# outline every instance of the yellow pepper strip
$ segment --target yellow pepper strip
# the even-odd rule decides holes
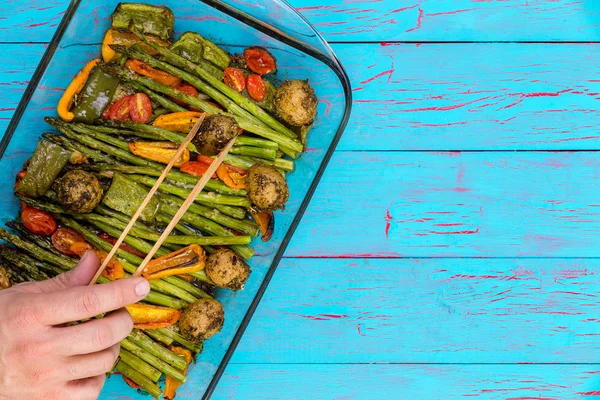
[[[168,164],[177,152],[179,145],[175,143],[167,142],[129,142],[129,148],[132,153],[138,156],[165,164]],[[174,165],[178,167],[184,164],[190,160],[190,151],[186,149]]]
[[[140,304],[134,304],[126,307],[133,320],[135,329],[159,329],[168,327],[176,323],[179,319],[181,314],[178,310],[166,307],[161,307],[152,305]]]
[[[162,115],[157,118],[154,122],[153,125],[160,128],[175,132],[188,133],[194,125],[198,119],[204,114],[200,112],[187,111],[189,112],[179,112]]]
[[[92,70],[100,61],[100,59],[94,59],[87,64],[75,77],[72,82],[68,86],[58,104],[57,109],[59,115],[64,121],[69,122],[73,120],[75,116],[70,110],[75,96],[81,92]]]
[[[114,29],[109,29],[106,33],[102,45],[102,56],[105,63],[108,63],[117,59],[120,56],[109,46],[114,44]]]
[[[164,400],[172,400],[175,398],[177,389],[183,384],[173,377],[167,376],[164,394]],[[184,357],[187,364],[185,369],[181,371],[183,374],[187,374],[187,370],[193,359],[192,354],[189,350],[176,346],[169,346],[169,349],[176,354]]]
[[[149,262],[142,272],[142,276],[149,280],[157,279],[168,276],[186,274],[194,272],[198,272],[204,269],[206,257],[203,249],[199,245],[193,244],[186,247],[158,258]]]

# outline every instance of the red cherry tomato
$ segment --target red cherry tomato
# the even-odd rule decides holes
[[[264,75],[268,74],[273,71],[276,67],[276,63],[275,58],[264,48],[256,46],[248,48],[244,51],[244,58],[249,68],[254,72],[260,75]]]
[[[202,176],[207,171],[213,160],[212,158],[203,156],[198,156],[198,161],[190,161],[184,164],[180,167],[180,171],[194,176]],[[212,177],[216,180],[217,176],[215,172]]]
[[[129,110],[131,119],[136,123],[142,124],[146,124],[151,120],[152,116],[152,104],[150,98],[144,93],[137,93],[131,97],[129,101]]]
[[[55,249],[66,255],[72,256],[77,254],[71,250],[71,246],[75,243],[80,242],[84,242],[85,240],[78,232],[71,228],[60,227],[52,235],[52,243]]]
[[[57,228],[57,224],[54,218],[48,213],[29,206],[23,203],[22,206],[21,218],[24,226],[31,232],[39,235],[48,236],[54,233]]]
[[[109,116],[110,120],[117,120],[122,122],[130,119],[130,99],[134,96],[130,95],[131,96],[126,96],[117,101],[111,108],[109,112]]]
[[[246,86],[246,80],[244,75],[239,69],[230,67],[224,71],[224,82],[230,87],[238,92],[242,92]]]
[[[266,96],[266,86],[264,81],[262,77],[256,74],[250,74],[247,80],[247,87],[248,93],[253,100],[258,101],[263,101]]]
[[[183,93],[194,97],[198,97],[199,93],[197,89],[193,86],[187,83],[183,82],[173,86],[173,89],[175,89]],[[170,98],[171,100],[181,106],[185,107],[188,105],[187,104],[179,100],[172,98]]]

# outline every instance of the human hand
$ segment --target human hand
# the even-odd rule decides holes
[[[106,284],[86,286],[98,268],[98,259],[93,252],[88,251],[75,269],[50,280],[22,284],[0,291],[0,399],[54,400],[73,399],[97,399],[105,380],[105,373],[111,369],[119,354],[119,342],[129,335],[133,327],[132,319],[123,307],[138,302],[146,296],[150,289],[148,281],[138,277],[119,280]],[[84,320],[113,310],[119,310],[102,318],[71,326],[64,326],[70,322]]]

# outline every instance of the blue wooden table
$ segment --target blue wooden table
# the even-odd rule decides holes
[[[222,399],[448,399],[472,397],[483,399],[600,399],[600,246],[600,196],[597,184],[600,174],[600,1],[472,0],[296,0],[292,1],[327,38],[351,76],[355,96],[352,119],[296,235],[213,398]],[[3,61],[0,65],[0,84],[3,88],[0,124],[3,132],[68,3],[64,0],[6,0],[1,4],[0,38]]]

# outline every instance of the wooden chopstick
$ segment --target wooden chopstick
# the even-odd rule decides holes
[[[133,275],[134,276],[141,274],[148,263],[153,257],[157,250],[161,247],[163,243],[172,231],[206,185],[223,161],[235,142],[236,138],[235,136],[221,151],[216,159],[214,159],[207,170],[186,199],[160,237]]]
[[[179,148],[176,153],[157,180],[144,200],[127,225],[98,270],[88,285],[93,285],[101,275],[110,261],[114,256],[127,236],[129,232],[143,211],[157,191],[159,187],[171,170],[174,165],[179,159],[189,144],[196,134],[204,120],[205,115],[201,115],[198,119]],[[212,176],[212,173],[206,176]],[[155,253],[153,250],[152,255]]]

